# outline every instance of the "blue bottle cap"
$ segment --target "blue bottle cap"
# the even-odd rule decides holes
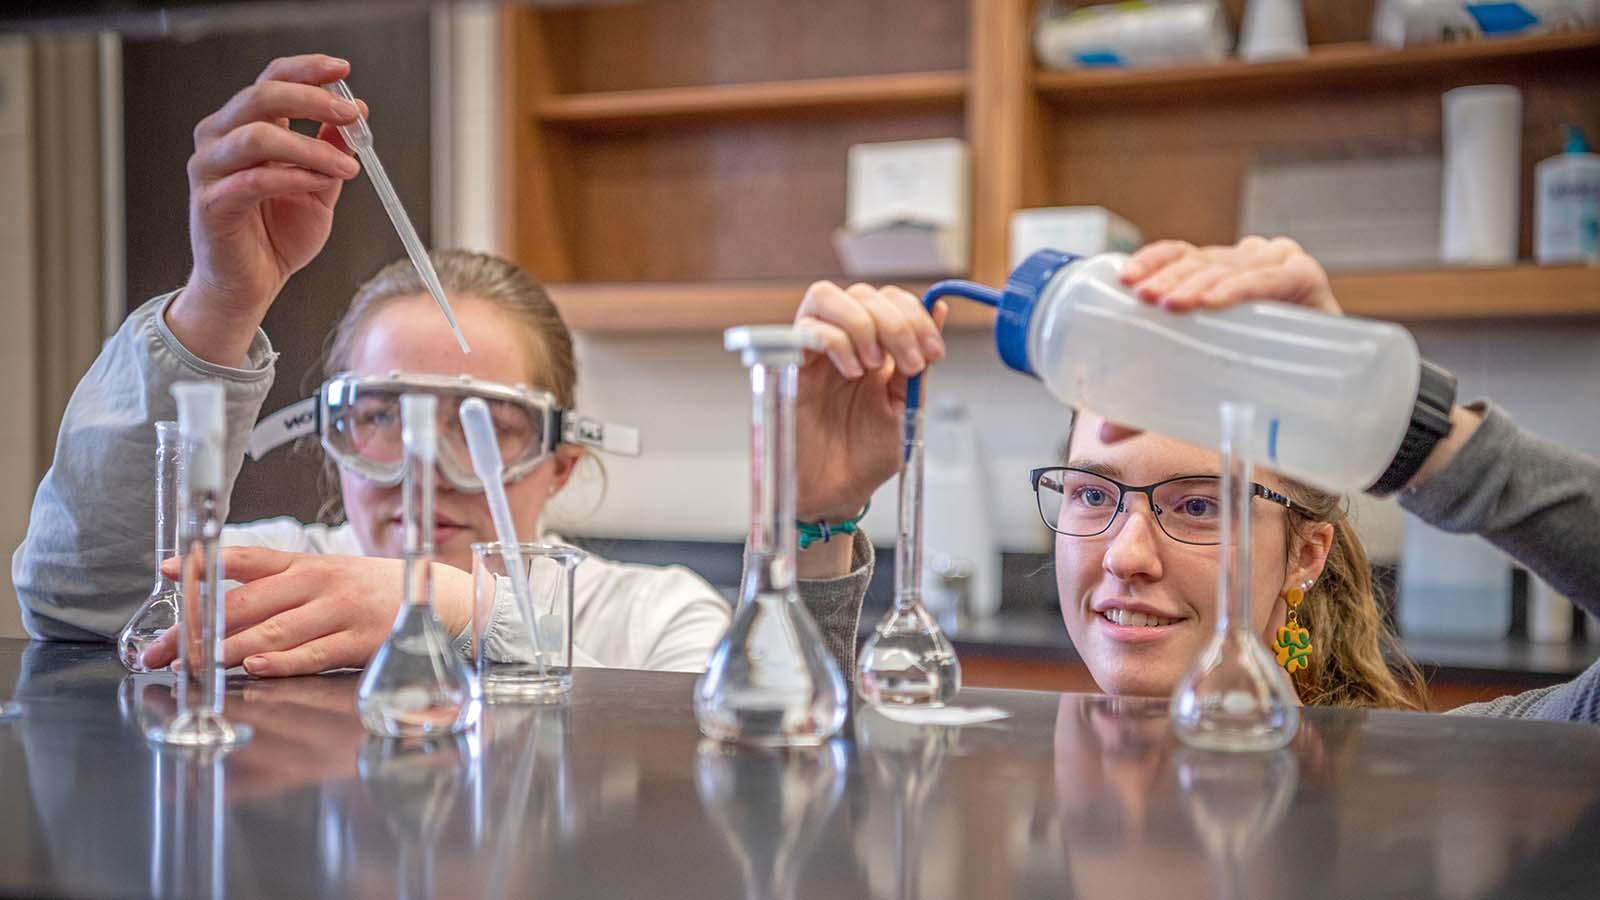
[[[1075,255],[1044,248],[1033,253],[1012,272],[1004,287],[995,325],[995,340],[998,353],[1007,366],[1016,371],[1039,378],[1028,356],[1027,339],[1034,308],[1046,286],[1062,267],[1080,259]]]

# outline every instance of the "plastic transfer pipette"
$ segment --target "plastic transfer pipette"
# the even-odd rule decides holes
[[[373,147],[373,136],[364,117],[359,117],[353,125],[338,125],[337,129],[347,145],[356,152],[388,215],[400,237],[407,253],[450,326],[463,352],[470,353],[470,347],[457,323],[432,263]],[[334,95],[354,105],[356,98],[342,79],[324,86]]]
[[[538,611],[535,607],[527,572],[524,568],[502,476],[503,464],[489,410],[482,398],[468,398],[460,403],[459,414],[474,469],[484,488],[504,560],[518,607],[527,618],[540,677],[546,677],[545,662],[539,634]]]

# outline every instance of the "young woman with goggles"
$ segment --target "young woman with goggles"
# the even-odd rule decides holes
[[[519,536],[560,540],[538,529],[545,503],[565,486],[588,448],[634,451],[631,432],[573,415],[576,376],[571,337],[541,285],[510,262],[458,250],[434,254],[435,263],[473,352],[463,354],[409,262],[391,264],[360,288],[330,341],[326,369],[332,375],[310,406],[267,417],[251,436],[274,376],[275,355],[260,324],[288,278],[315,257],[327,240],[340,190],[360,170],[335,130],[359,114],[320,86],[349,74],[348,62],[315,55],[274,60],[260,78],[199,124],[189,168],[193,271],[183,289],[152,300],[130,316],[76,389],[63,421],[52,467],[39,487],[26,538],[14,557],[13,574],[27,630],[42,639],[113,640],[148,591],[154,421],[175,416],[168,389],[177,380],[212,379],[225,385],[229,484],[247,455],[293,437],[296,423],[317,429],[339,489],[333,526],[283,519],[228,526],[223,533],[225,576],[240,584],[226,595],[227,634],[222,662],[268,677],[363,665],[386,636],[400,600],[402,542],[397,397],[404,390],[427,390],[441,396],[440,415],[449,418],[465,395],[491,400],[507,466],[507,491]],[[728,606],[710,585],[686,569],[617,564],[590,556],[577,569],[575,604],[576,663],[697,671],[728,622]],[[487,505],[452,422],[445,422],[436,510],[436,605],[442,621],[463,646],[470,630],[472,542],[496,539]],[[149,666],[171,661],[175,634],[146,652]],[[321,122],[315,138],[288,129],[292,118]]]

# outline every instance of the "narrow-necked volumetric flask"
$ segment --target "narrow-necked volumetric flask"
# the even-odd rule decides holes
[[[923,415],[920,407],[906,409],[899,504],[899,530],[896,549],[896,593],[894,605],[878,624],[863,647],[857,664],[859,689],[863,697],[876,706],[944,706],[954,698],[960,688],[961,670],[954,648],[922,600],[923,518],[922,514],[924,462]]]
[[[790,326],[731,328],[725,335],[726,348],[739,351],[750,372],[752,392],[752,521],[747,543],[740,601],[726,633],[715,647],[695,689],[694,708],[702,732],[713,739],[768,746],[815,746],[833,736],[845,722],[849,695],[842,674],[824,644],[816,624],[799,600],[795,579],[797,532],[795,524],[795,409],[799,364],[804,350],[819,347],[820,341],[814,334]]]
[[[1262,751],[1282,748],[1293,738],[1299,722],[1298,701],[1287,673],[1279,666],[1259,635],[1252,630],[1249,613],[1251,508],[1254,497],[1251,460],[1247,449],[1254,418],[1253,406],[1228,402],[1221,404],[1222,429],[1221,526],[1217,627],[1172,696],[1169,712],[1177,735],[1187,745],[1202,749],[1230,751]]]
[[[178,554],[176,502],[177,498],[177,477],[181,448],[177,421],[158,421],[154,425],[157,435],[154,488],[155,494],[154,581],[152,591],[118,635],[118,657],[129,671],[141,673],[151,671],[142,661],[143,651],[168,630],[176,626],[180,599],[178,584],[162,572],[162,563]]]
[[[404,565],[403,599],[390,634],[368,665],[358,686],[357,705],[362,724],[374,735],[390,738],[429,738],[459,733],[475,725],[480,709],[479,683],[464,659],[455,653],[434,609],[431,570],[433,551],[437,400],[432,395],[404,394],[401,399],[402,435],[405,458],[403,497]]]

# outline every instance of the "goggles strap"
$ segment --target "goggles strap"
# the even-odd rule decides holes
[[[247,447],[247,454],[258,462],[269,452],[296,439],[318,433],[320,410],[318,398],[314,397],[299,401],[262,418],[251,432]]]
[[[637,429],[608,423],[591,417],[580,415],[568,410],[556,410],[556,431],[562,443],[574,443],[626,456],[638,456],[640,452],[640,437]]]

